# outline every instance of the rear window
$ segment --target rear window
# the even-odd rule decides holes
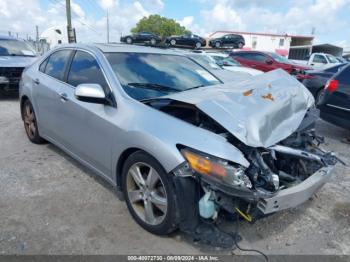
[[[337,76],[336,78],[340,83],[350,86],[350,65],[347,65]]]

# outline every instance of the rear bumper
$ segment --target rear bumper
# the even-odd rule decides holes
[[[260,199],[257,206],[264,214],[268,214],[276,212],[282,210],[290,208],[295,207],[305,202],[328,181],[331,176],[334,166],[329,166],[321,169],[316,172],[308,178],[299,184],[290,188],[282,190],[272,197],[268,198]]]

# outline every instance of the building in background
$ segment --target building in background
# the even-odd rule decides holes
[[[275,52],[283,56],[288,57],[289,51],[292,46],[297,46],[312,45],[315,36],[305,36],[295,35],[281,34],[259,33],[248,32],[226,31],[216,31],[209,36],[209,38],[213,38],[220,37],[226,34],[238,34],[243,36],[245,40],[245,45],[243,49],[246,50],[255,50],[264,51]]]

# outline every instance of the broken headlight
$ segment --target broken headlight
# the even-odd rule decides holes
[[[217,182],[232,186],[244,186],[248,188],[253,188],[250,179],[245,174],[243,167],[237,164],[230,163],[229,161],[225,160],[200,152],[188,149],[182,149],[181,152],[184,157],[187,161],[189,166],[193,171],[210,180],[213,180]]]

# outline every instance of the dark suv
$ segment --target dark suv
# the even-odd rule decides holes
[[[141,33],[137,33],[130,35],[122,36],[120,39],[121,42],[124,42],[129,44],[136,43],[150,43],[151,45],[155,45],[161,42],[161,38],[157,35],[149,32],[139,32]]]
[[[199,48],[206,45],[206,40],[203,38],[197,35],[191,34],[186,34],[188,35],[173,36],[167,37],[165,42],[166,44],[170,44],[172,46],[178,45],[183,46],[189,46]]]
[[[320,113],[321,118],[329,122],[344,128],[350,130],[350,64],[342,69],[331,78],[329,79],[319,100],[320,101],[318,105],[320,109],[321,115]]]
[[[211,39],[209,42],[209,46],[216,48],[224,47],[227,46],[242,49],[245,44],[245,40],[243,37],[243,36],[236,34],[226,34],[226,35],[216,38]]]

